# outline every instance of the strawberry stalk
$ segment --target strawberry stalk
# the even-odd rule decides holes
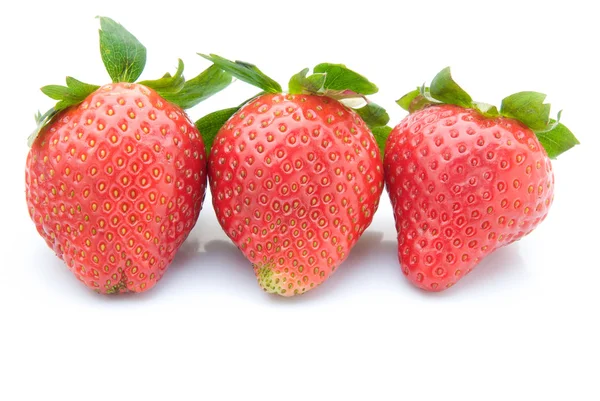
[[[381,145],[385,143],[390,131],[386,125],[389,121],[389,116],[384,108],[370,101],[367,96],[378,92],[378,87],[363,76],[349,69],[344,64],[321,63],[313,68],[313,73],[308,75],[310,70],[306,68],[290,78],[288,85],[288,94],[307,94],[325,96],[334,99],[355,110],[365,122],[376,137],[378,144],[383,152]],[[207,115],[196,122],[196,126],[201,133],[208,153],[217,133],[233,114],[254,98],[265,93],[283,93],[281,85],[265,74],[255,65],[240,61],[231,61],[214,54],[207,55],[198,53],[203,57],[212,62],[217,67],[237,78],[258,88],[263,91],[237,107],[217,111]]]
[[[556,119],[550,118],[550,104],[544,103],[546,95],[542,93],[530,91],[518,92],[503,99],[499,110],[495,106],[480,102],[473,101],[470,95],[453,80],[449,66],[438,73],[432,81],[429,87],[424,85],[408,93],[398,100],[397,104],[411,113],[415,112],[429,106],[439,104],[451,104],[470,109],[475,109],[484,116],[492,118],[501,116],[517,120],[531,129],[552,160],[556,157],[580,143],[570,130],[560,122],[562,111],[558,111]]]
[[[140,77],[144,69],[146,61],[146,49],[139,40],[122,26],[111,19],[106,17],[98,17],[100,22],[100,28],[99,32],[101,57],[107,72],[113,83],[123,82],[133,83]],[[167,101],[184,109],[188,109],[222,90],[232,82],[232,75],[217,66],[212,66],[187,82],[183,74],[184,64],[182,60],[178,60],[177,69],[173,76],[168,72],[158,79],[137,82],[154,90]],[[61,111],[80,104],[83,100],[99,88],[99,86],[85,83],[71,77],[66,77],[66,86],[56,85],[49,85],[41,88],[42,92],[58,102],[43,115],[38,112],[36,116],[37,127],[27,140],[30,147],[42,129],[54,119]]]

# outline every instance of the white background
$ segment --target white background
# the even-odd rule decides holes
[[[600,65],[598,61],[599,23],[591,2],[463,1],[390,2],[378,1],[235,1],[138,3],[106,0],[99,2],[8,2],[0,13],[0,129],[1,141],[0,400],[52,399],[69,400],[123,399],[202,400],[248,399],[307,400],[408,400],[433,399],[489,400],[548,399],[598,400],[599,349],[600,263],[596,256],[600,234],[598,177]],[[162,281],[153,290],[137,296],[103,297],[82,286],[38,236],[27,214],[24,191],[25,140],[34,127],[33,113],[53,105],[38,89],[45,84],[62,84],[66,74],[97,85],[109,82],[99,57],[96,14],[110,16],[131,30],[149,50],[145,80],[175,69],[178,56],[185,60],[188,79],[210,65],[194,52],[210,52],[255,63],[285,86],[292,73],[324,61],[341,62],[371,78],[382,89],[373,99],[388,108],[394,124],[406,115],[393,101],[449,64],[457,81],[477,99],[498,104],[504,96],[523,89],[547,92],[555,113],[564,108],[563,121],[583,143],[554,162],[556,181],[555,202],[547,220],[530,236],[491,255],[475,271],[450,290],[435,295],[415,289],[404,278],[398,265],[392,212],[386,193],[372,225],[340,269],[322,286],[300,297],[286,299],[270,296],[260,291],[250,265],[219,228],[210,202],[206,202],[197,225]],[[212,110],[235,105],[257,91],[238,81],[232,87],[189,112],[194,120]]]

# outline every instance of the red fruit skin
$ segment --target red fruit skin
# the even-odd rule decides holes
[[[301,294],[325,281],[342,261],[371,222],[378,205],[383,186],[383,168],[380,153],[372,134],[358,115],[335,100],[323,96],[268,94],[259,97],[244,106],[221,128],[214,142],[209,160],[209,176],[215,211],[222,228],[252,263],[259,282],[265,291],[286,296]]]
[[[516,241],[533,230],[546,216],[553,199],[554,181],[551,164],[546,152],[530,129],[519,122],[508,118],[486,118],[476,111],[452,105],[429,106],[406,117],[391,133],[386,146],[384,160],[387,188],[393,208],[398,236],[398,253],[403,272],[414,285],[429,291],[440,291],[451,286],[476,266],[480,260],[498,248]]]
[[[165,272],[178,249],[194,226],[202,206],[206,185],[206,162],[205,147],[198,131],[181,109],[167,102],[151,89],[137,84],[117,83],[104,86],[92,94],[79,105],[66,110],[45,127],[35,141],[28,155],[26,165],[26,196],[30,215],[39,233],[79,280],[100,293],[141,292],[152,288]]]

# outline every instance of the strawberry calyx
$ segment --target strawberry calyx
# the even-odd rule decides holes
[[[306,68],[291,78],[289,84],[290,93],[314,93],[325,94],[331,97],[335,98],[341,94],[343,99],[352,94],[363,96],[374,94],[378,92],[378,87],[363,76],[349,69],[344,64],[321,63],[313,68],[313,74],[307,76],[309,69]]]
[[[305,68],[290,79],[289,85],[289,94],[310,94],[326,96],[339,101],[348,107],[353,108],[371,129],[384,126],[389,122],[389,116],[384,108],[369,100],[367,96],[378,92],[379,88],[365,77],[342,64],[322,63],[313,68],[313,73],[307,76],[309,69]]]
[[[98,17],[100,24],[99,36],[101,57],[107,72],[114,83],[121,82],[133,83],[139,78],[144,69],[146,61],[146,48],[139,40],[121,25],[107,17]],[[172,75],[167,72],[160,79],[139,81],[138,83],[154,90],[167,101],[184,109],[190,108],[227,87],[232,81],[232,75],[217,66],[212,66],[186,82],[183,74],[184,62],[179,58],[176,72]],[[71,77],[66,77],[66,86],[56,85],[42,86],[41,91],[52,99],[57,100],[56,104],[43,115],[39,112],[35,115],[37,127],[27,140],[30,147],[44,127],[52,121],[55,116],[69,107],[78,105],[91,94],[99,89],[98,85],[87,84]]]
[[[306,68],[291,77],[288,84],[288,94],[307,94],[324,96],[332,98],[355,110],[365,122],[375,136],[382,152],[386,139],[392,129],[386,126],[390,119],[388,114],[384,108],[369,100],[367,96],[378,92],[379,88],[365,77],[341,64],[321,63],[314,67],[312,74],[308,75],[310,70]],[[216,111],[205,116],[196,122],[196,126],[201,133],[208,153],[216,135],[220,129],[234,113],[249,101],[265,93],[283,93],[281,85],[265,74],[253,64],[241,61],[231,61],[214,54],[197,54],[213,62],[213,66],[217,66],[240,80],[262,89],[261,93],[244,102],[237,107]]]
[[[452,79],[450,68],[446,67],[436,75],[429,86],[423,85],[405,95],[395,102],[400,106],[411,113],[432,105],[451,104],[466,108],[474,109],[486,117],[491,118],[504,117],[516,120],[530,128],[536,135],[540,143],[545,149],[551,160],[580,143],[570,130],[560,122],[562,111],[558,111],[556,119],[550,118],[550,104],[544,103],[546,95],[542,93],[530,91],[519,92],[506,97],[502,101],[500,109],[495,106],[486,103],[474,101],[469,94]]]

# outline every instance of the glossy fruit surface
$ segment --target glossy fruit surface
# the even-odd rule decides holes
[[[518,121],[504,117],[484,117],[479,111],[454,105],[442,104],[426,107],[409,115],[392,131],[386,147],[384,161],[387,187],[393,207],[398,235],[398,254],[404,274],[418,287],[432,291],[439,291],[451,286],[474,268],[481,259],[498,248],[517,240],[532,231],[546,216],[553,199],[554,179],[550,160],[532,130]]]
[[[76,276],[88,286],[102,293],[129,291],[138,292],[148,290],[159,280],[197,220],[205,194],[206,178],[206,159],[204,146],[198,131],[181,109],[164,100],[153,90],[139,84],[117,83],[104,86],[91,94],[80,104],[64,110],[42,129],[32,146],[26,162],[26,194],[29,211],[39,233]]]
[[[265,290],[287,296],[302,293],[322,283],[348,255],[350,250],[370,223],[376,210],[383,187],[383,170],[379,150],[371,133],[361,118],[354,112],[333,99],[319,95],[265,94],[251,101],[234,114],[216,135],[209,161],[209,175],[214,207],[219,221],[224,230],[252,263],[260,284]]]

